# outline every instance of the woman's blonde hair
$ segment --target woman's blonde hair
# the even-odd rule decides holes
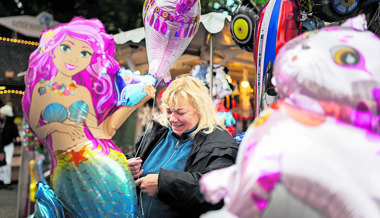
[[[193,107],[199,115],[200,119],[198,124],[198,128],[189,135],[193,138],[200,130],[204,129],[204,133],[209,134],[214,131],[215,128],[222,128],[220,122],[217,118],[215,105],[207,89],[202,81],[188,74],[186,74],[178,77],[171,83],[163,93],[160,104],[164,107],[172,107],[176,108],[181,100],[188,100]],[[166,117],[166,110],[164,110],[162,115],[158,119],[161,125],[167,126],[169,122]]]

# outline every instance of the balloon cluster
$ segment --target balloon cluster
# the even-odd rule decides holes
[[[227,77],[229,70],[227,67],[219,65],[220,64],[214,64],[213,67],[213,79],[212,96],[215,100],[220,101],[226,96],[231,95],[233,91],[233,89],[232,85],[228,82]],[[195,77],[199,79],[204,82],[204,84],[208,87],[210,87],[211,74],[210,73],[210,68],[208,64],[198,64],[200,65],[195,65],[192,69],[190,73]]]
[[[331,27],[305,33],[286,43],[279,51],[274,67],[274,75],[277,91],[284,97],[260,113],[246,133],[240,146],[236,164],[230,167],[205,174],[200,181],[201,189],[207,201],[214,203],[224,199],[225,205],[222,210],[204,215],[206,217],[213,215],[233,217],[280,217],[297,217],[300,213],[305,217],[317,216],[330,217],[380,217],[380,206],[376,199],[380,198],[379,176],[380,166],[380,64],[379,59],[380,39],[371,32],[365,30],[365,19],[363,15],[349,20],[340,27]]]
[[[368,20],[370,30],[380,37],[379,0],[373,0],[361,1],[357,0],[348,2],[336,1],[314,0],[316,1],[298,0],[256,0],[254,1],[244,0],[233,13],[230,28],[232,37],[236,44],[243,49],[253,53],[256,66],[256,75],[257,81],[255,85],[254,108],[254,113],[256,117],[264,107],[262,99],[268,99],[267,96],[272,96],[278,97],[271,82],[272,76],[272,68],[279,48],[287,41],[303,32],[312,31],[327,26],[337,25],[345,19],[361,14],[365,14]],[[264,103],[272,104],[274,100]]]

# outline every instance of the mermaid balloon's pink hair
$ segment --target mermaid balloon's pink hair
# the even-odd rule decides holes
[[[26,89],[22,102],[26,121],[29,123],[29,112],[33,90],[35,86],[41,79],[48,80],[56,76],[57,70],[50,55],[54,55],[54,49],[59,46],[66,36],[85,42],[91,46],[94,52],[89,66],[84,70],[73,76],[73,80],[79,85],[85,86],[91,93],[97,120],[99,124],[108,116],[114,112],[117,97],[114,88],[114,78],[116,74],[120,69],[118,62],[114,58],[115,50],[115,46],[113,37],[105,32],[104,25],[97,19],[91,19],[87,20],[80,17],[75,17],[68,23],[60,25],[54,28],[45,30],[40,38],[39,47],[31,53],[29,60],[29,66],[25,78]],[[85,125],[85,131],[88,138],[92,141],[95,149],[99,144],[102,148],[102,154],[107,155],[109,152],[109,148],[120,150],[110,140],[94,138]],[[50,135],[46,138],[41,140],[48,150],[52,159],[52,170],[54,170],[56,163],[51,142]],[[44,121],[40,117],[40,125],[44,125]]]

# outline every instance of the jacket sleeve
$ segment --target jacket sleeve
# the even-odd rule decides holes
[[[198,172],[188,172],[160,169],[158,181],[159,190],[158,193],[158,198],[165,203],[173,207],[183,210],[188,210],[192,213],[196,213],[200,214],[206,211],[218,209],[223,206],[223,202],[213,205],[206,202],[200,191],[199,180],[202,175],[212,170],[223,168],[234,164],[237,153],[237,149],[229,147],[225,148],[213,148],[210,153],[205,156],[203,160],[196,162],[203,166],[197,166],[197,169],[204,169]]]

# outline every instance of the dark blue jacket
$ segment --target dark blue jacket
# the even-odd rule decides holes
[[[184,171],[176,171],[160,169],[158,181],[159,190],[157,196],[160,200],[170,206],[174,210],[178,210],[178,217],[198,217],[202,214],[210,210],[220,209],[223,205],[222,201],[215,205],[212,205],[206,202],[199,189],[199,180],[202,175],[210,171],[234,165],[238,149],[238,145],[231,135],[227,131],[223,129],[216,128],[212,133],[206,135],[203,131],[199,131],[194,138],[194,145],[190,153],[185,165]],[[145,161],[148,156],[156,145],[165,137],[169,130],[154,120],[153,127],[139,136],[136,142],[138,152],[136,156]],[[128,159],[135,156],[135,152],[126,155]],[[137,146],[141,146],[140,150]]]

